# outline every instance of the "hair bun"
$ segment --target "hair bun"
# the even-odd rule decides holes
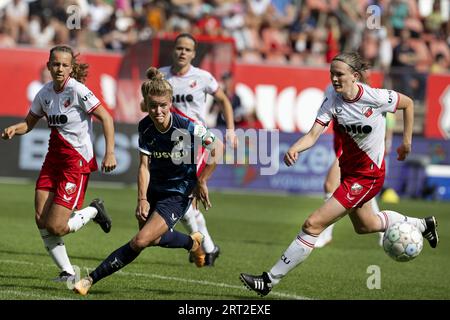
[[[164,77],[162,73],[156,68],[155,67],[151,67],[147,69],[146,74],[147,78],[150,80],[157,79],[162,80]]]

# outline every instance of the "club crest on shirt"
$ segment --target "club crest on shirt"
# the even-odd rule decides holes
[[[360,184],[356,183],[355,183],[351,186],[350,190],[350,194],[353,195],[359,195],[363,189],[363,188]]]
[[[67,195],[71,195],[71,194],[75,193],[77,187],[76,184],[69,182],[67,182],[65,188],[66,193]]]
[[[63,104],[65,108],[69,107],[71,102],[69,97],[67,100],[65,100]]]
[[[373,110],[372,107],[368,107],[363,109],[363,113],[367,118],[371,116],[373,114]]]

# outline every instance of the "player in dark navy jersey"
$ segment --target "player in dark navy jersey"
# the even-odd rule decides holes
[[[150,68],[147,72],[148,80],[143,83],[141,90],[144,99],[142,107],[148,111],[149,116],[139,122],[139,141],[140,161],[138,173],[138,195],[136,213],[140,228],[139,232],[127,243],[110,254],[95,270],[75,284],[74,291],[82,295],[86,295],[93,284],[105,277],[117,271],[134,260],[142,250],[149,246],[158,246],[170,248],[184,248],[196,255],[205,255],[202,247],[203,235],[199,232],[194,232],[190,236],[172,229],[189,208],[193,196],[208,209],[211,205],[206,182],[216,167],[216,160],[223,147],[222,143],[216,140],[214,135],[202,125],[194,123],[183,117],[171,112],[172,100],[172,88],[170,84],[156,68]],[[210,159],[201,173],[197,178],[195,158],[197,145],[210,150]]]

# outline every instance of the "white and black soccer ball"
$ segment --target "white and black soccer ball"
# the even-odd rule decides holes
[[[396,261],[403,262],[410,261],[419,255],[423,247],[423,238],[419,229],[415,226],[405,221],[401,221],[393,224],[384,232],[383,245],[384,250],[390,257]]]

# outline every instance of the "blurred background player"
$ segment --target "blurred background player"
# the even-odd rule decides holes
[[[226,134],[227,143],[231,143],[234,147],[237,144],[234,132],[233,110],[230,101],[224,92],[219,86],[216,80],[209,72],[193,66],[191,62],[195,58],[197,42],[193,36],[186,33],[182,33],[176,37],[172,56],[173,62],[171,66],[166,66],[159,69],[165,75],[165,79],[172,85],[173,91],[173,108],[175,112],[194,121],[205,124],[206,112],[206,95],[209,94],[213,96],[216,101],[222,105],[227,129]],[[215,260],[219,255],[220,251],[219,247],[215,245],[208,231],[204,215],[192,205],[191,206],[181,221],[190,233],[200,231],[205,237],[203,245],[206,255],[204,266],[213,266]],[[205,160],[203,154],[198,161],[198,172],[201,172]],[[195,261],[198,267],[202,267],[199,261]],[[192,255],[189,261],[193,261]]]
[[[398,160],[404,161],[411,151],[412,133],[414,118],[414,103],[409,97],[391,90],[373,88],[359,82],[369,65],[356,53],[340,53],[333,58],[330,69],[330,76],[334,90],[327,90],[314,124],[310,131],[291,146],[285,155],[284,161],[287,166],[292,166],[298,159],[299,154],[313,146],[327,125],[335,118],[338,132],[342,140],[342,153],[339,159],[341,171],[341,183],[331,198],[309,216],[305,221],[300,232],[281,256],[280,260],[268,271],[256,276],[241,272],[240,278],[245,286],[263,296],[267,295],[272,289],[288,272],[307,259],[314,248],[319,234],[328,226],[348,214],[356,232],[362,234],[384,231],[392,224],[399,221],[407,221],[417,227],[433,249],[438,245],[437,222],[433,216],[422,219],[405,216],[393,211],[374,212],[369,201],[378,194],[383,185],[385,174],[384,156],[385,112],[395,113],[398,109],[403,110],[404,127],[402,144],[397,148]]]
[[[77,231],[92,219],[100,225],[104,232],[109,232],[111,228],[111,219],[107,214],[102,200],[96,199],[86,208],[77,211],[73,209],[81,209],[86,191],[90,173],[97,170],[97,164],[92,145],[92,114],[102,123],[106,146],[102,167],[103,172],[111,172],[116,166],[114,151],[114,128],[112,118],[96,97],[83,83],[87,75],[88,65],[79,63],[71,48],[64,45],[51,48],[47,66],[53,81],[49,82],[38,92],[24,121],[4,129],[2,139],[10,139],[17,135],[23,135],[32,130],[41,117],[45,117],[51,130],[48,152],[36,183],[35,196],[35,220],[46,248],[52,258],[61,271],[57,281],[64,281],[76,274],[69,260],[62,236]]]
[[[215,139],[214,135],[202,125],[191,121],[171,111],[173,93],[171,85],[156,68],[151,67],[147,71],[148,80],[142,84],[141,90],[144,101],[143,105],[147,110],[149,116],[139,122],[139,141],[140,161],[138,179],[138,202],[136,210],[136,216],[140,225],[140,230],[130,241],[110,254],[89,276],[82,279],[75,284],[74,291],[82,295],[86,295],[93,284],[119,270],[131,262],[148,246],[158,246],[168,248],[184,248],[193,253],[196,258],[204,259],[204,252],[201,245],[204,236],[199,232],[193,232],[190,236],[174,230],[176,224],[186,212],[190,206],[192,199],[192,195],[208,209],[211,205],[208,192],[207,181],[213,172],[216,166],[215,160],[223,146],[221,142]],[[211,159],[197,178],[197,169],[194,161],[182,161],[186,155],[191,159],[195,157],[196,144],[199,140],[211,153]]]
[[[36,95],[42,88],[45,84],[52,80],[51,75],[46,65],[44,65],[40,70],[39,75],[39,79],[35,80],[34,80],[28,85],[27,90],[27,97],[31,105]]]

